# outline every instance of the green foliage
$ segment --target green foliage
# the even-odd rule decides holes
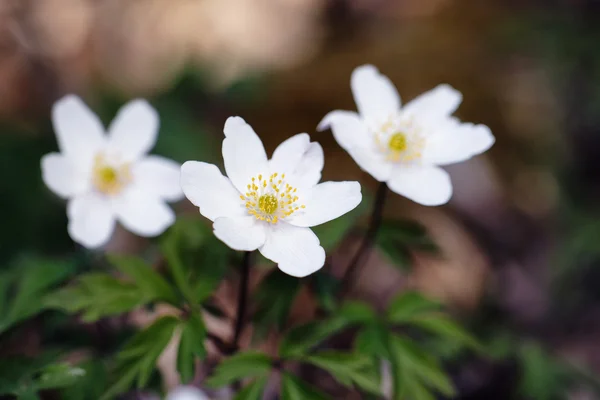
[[[143,388],[148,382],[155,367],[156,362],[158,358],[168,344],[179,321],[176,317],[162,317],[154,322],[151,326],[144,330],[139,332],[128,342],[123,350],[116,356],[116,365],[114,371],[114,375],[119,379],[103,394],[102,399],[111,399],[116,395],[125,391],[135,383],[138,388]]]
[[[42,299],[50,290],[69,276],[74,270],[73,263],[53,261],[39,258],[27,258],[19,261],[9,270],[0,272],[0,334],[22,321],[29,318],[43,310],[43,303]]]
[[[282,374],[281,387],[281,400],[328,400],[327,396],[313,387],[304,382],[290,373],[286,372]]]
[[[345,353],[337,351],[324,351],[305,356],[299,359],[305,362],[312,364],[329,372],[339,382],[348,387],[355,385],[359,388],[376,395],[380,395],[380,387],[377,367],[372,358],[358,353]]]
[[[313,285],[312,288],[317,301],[321,309],[330,313],[334,312],[338,305],[338,294],[340,287],[340,281],[335,277],[322,269],[312,275],[312,281]]]
[[[72,385],[65,387],[62,391],[62,400],[95,400],[99,399],[107,386],[108,382],[108,375],[104,364],[101,361],[89,360],[77,366],[84,370],[85,374]]]
[[[283,273],[277,269],[274,269],[262,280],[255,292],[254,301],[256,305],[256,312],[254,313],[255,331],[256,336],[263,336],[272,327],[283,329],[289,316],[292,305],[300,288],[300,280]]]
[[[207,386],[211,387],[218,388],[242,379],[254,377],[258,378],[267,376],[271,370],[272,364],[272,359],[267,355],[263,353],[254,351],[247,351],[245,352],[236,354],[224,360],[219,364],[211,377],[205,382]]]
[[[199,315],[194,314],[189,317],[187,321],[183,321],[181,325],[181,337],[178,350],[177,363],[177,368],[181,376],[182,383],[186,383],[192,379],[194,375],[195,359],[203,359],[206,355],[206,351],[204,347],[204,341],[206,337],[206,330],[204,323]]]
[[[15,357],[9,358],[4,358],[0,364],[0,394],[11,394],[21,398],[35,398],[37,392],[42,390],[63,388],[72,385],[85,376],[85,370],[68,364],[54,361],[57,359],[58,353],[54,352],[49,352],[34,358]]]
[[[376,244],[389,259],[397,266],[404,269],[410,265],[410,250],[416,250],[430,252],[436,252],[437,248],[435,244],[429,237],[425,229],[419,224],[413,221],[405,220],[397,220],[393,221],[384,221],[378,232],[376,240]]]
[[[238,392],[234,398],[234,400],[262,400],[264,391],[268,378],[266,377],[262,377],[255,380]]]
[[[284,358],[293,358],[304,354],[330,336],[340,331],[344,328],[349,325],[348,321],[341,318],[332,318],[327,320],[310,322],[292,329],[288,332],[280,343],[279,352],[280,356]]]

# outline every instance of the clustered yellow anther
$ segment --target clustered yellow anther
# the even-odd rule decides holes
[[[407,163],[415,161],[422,157],[422,152],[425,146],[425,139],[418,125],[416,125],[412,119],[397,121],[392,116],[382,124],[372,129],[374,139],[376,144],[388,161],[403,163]]]
[[[245,206],[249,214],[255,216],[256,219],[275,224],[281,219],[290,216],[298,210],[305,208],[305,205],[298,204],[297,189],[285,182],[285,174],[273,173],[267,178],[260,174],[256,177],[252,177],[250,182],[247,186],[247,191],[244,195],[240,195],[240,199],[245,202]]]
[[[393,134],[390,138],[388,145],[390,149],[391,150],[395,152],[402,152],[406,150],[408,146],[407,143],[407,139],[405,134],[400,132],[398,132]]]
[[[121,166],[117,167],[112,166],[107,163],[105,158],[101,153],[95,157],[93,169],[93,182],[97,190],[106,195],[113,195],[119,193],[123,188],[126,185],[131,181],[130,169],[128,164],[122,164]]]

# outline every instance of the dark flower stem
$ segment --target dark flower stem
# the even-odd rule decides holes
[[[382,221],[382,217],[387,191],[387,185],[385,182],[381,182],[378,187],[369,224],[367,231],[359,248],[350,263],[341,282],[341,295],[344,296],[348,291],[371,249],[374,243]]]
[[[239,340],[244,323],[245,318],[248,293],[249,279],[249,274],[251,263],[251,252],[244,252],[241,267],[241,273],[238,297],[237,313],[234,332],[233,343],[234,348],[239,348]]]

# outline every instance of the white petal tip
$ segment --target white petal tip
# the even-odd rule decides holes
[[[232,116],[227,119],[224,126],[224,133],[226,137],[235,130],[236,130],[249,124],[242,118],[238,116]]]

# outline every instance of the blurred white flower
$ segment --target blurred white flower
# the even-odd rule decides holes
[[[181,184],[186,197],[199,208],[201,214],[212,221],[215,235],[233,249],[244,251],[258,250],[267,258],[277,263],[280,269],[287,274],[298,277],[307,276],[324,266],[325,252],[320,245],[318,237],[308,228],[330,221],[354,209],[362,199],[359,182],[327,182],[318,184],[324,163],[323,150],[318,143],[311,143],[307,134],[298,134],[288,139],[278,146],[270,160],[268,160],[263,144],[252,128],[241,117],[230,117],[225,124],[222,150],[227,177],[223,176],[215,165],[193,161],[185,162],[181,169]]]
[[[45,184],[60,197],[69,199],[67,207],[68,231],[73,240],[89,248],[96,248],[106,243],[112,235],[116,220],[132,232],[141,236],[157,236],[174,222],[174,213],[165,202],[180,200],[183,196],[179,183],[179,164],[163,157],[146,155],[154,145],[157,137],[159,122],[158,114],[146,101],[140,100],[131,101],[121,109],[111,124],[106,135],[101,121],[77,96],[69,95],[58,101],[52,109],[52,119],[61,153],[51,153],[44,156],[41,161],[42,174]]]
[[[399,94],[393,84],[371,64],[355,68],[351,78],[351,87],[359,113],[338,110],[328,113],[318,126],[318,130],[331,129],[337,142],[347,151],[362,169],[381,182],[386,182],[391,190],[421,204],[431,206],[447,203],[452,194],[452,186],[448,173],[437,166],[464,161],[489,149],[496,140],[487,126],[461,122],[451,115],[458,107],[462,99],[462,94],[448,85],[441,85],[419,96],[402,107]]]
[[[179,386],[169,392],[165,400],[209,400],[209,399],[204,392],[197,388],[192,386]]]

